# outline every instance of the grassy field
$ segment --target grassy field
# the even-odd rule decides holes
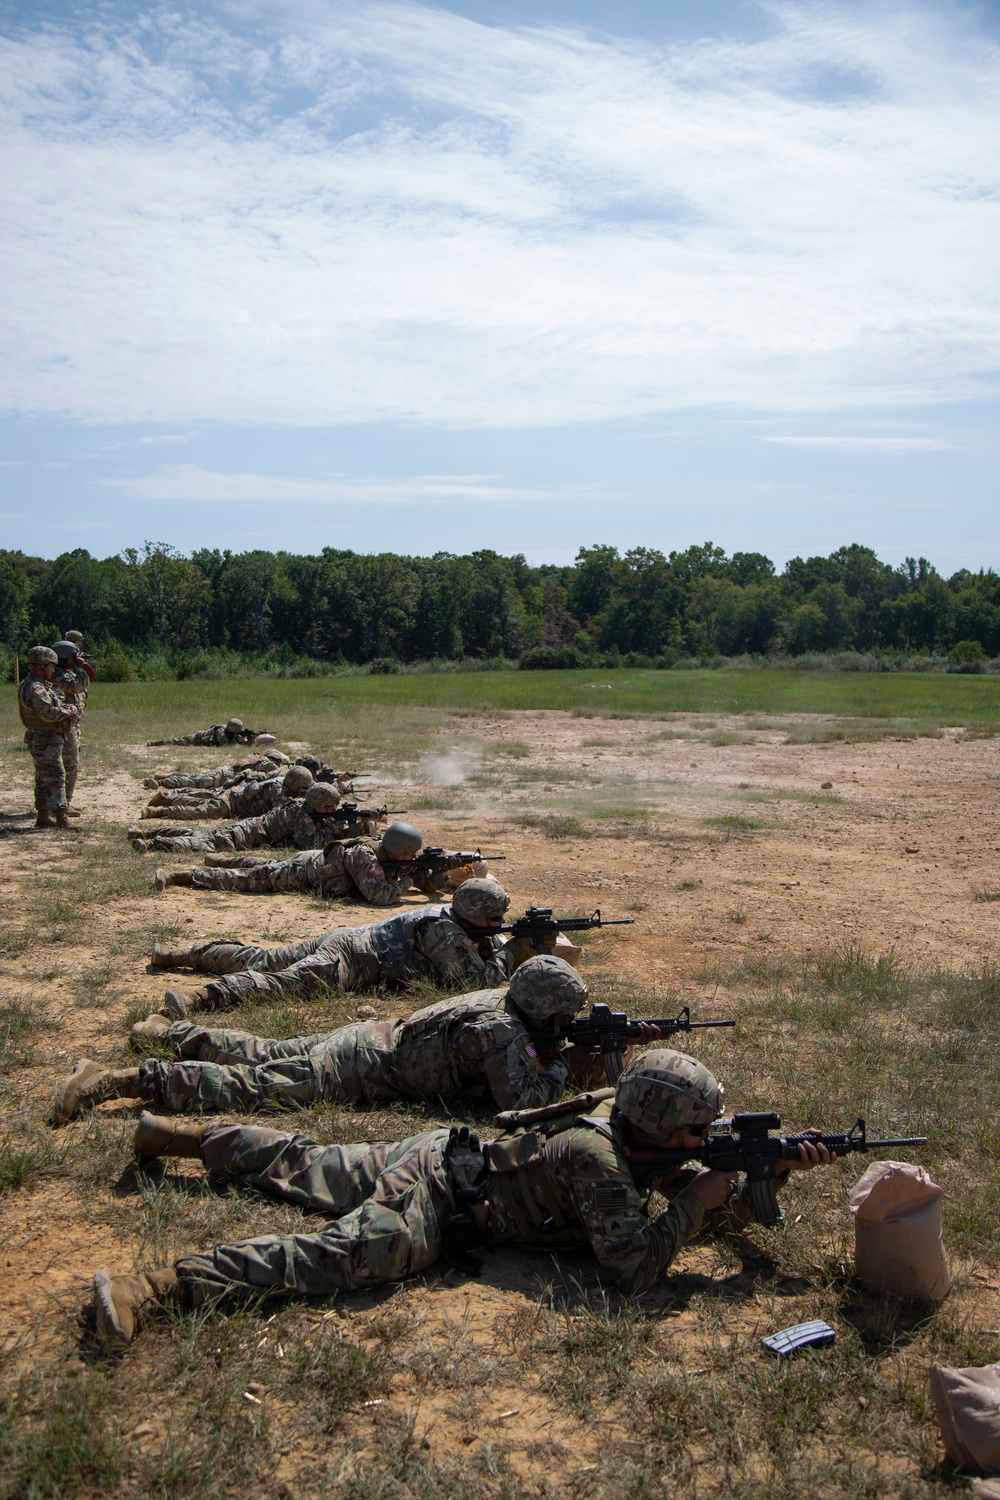
[[[597,716],[661,715],[696,712],[744,715],[824,714],[846,719],[886,719],[920,726],[959,725],[992,732],[1000,728],[1000,678],[920,673],[811,673],[737,669],[687,672],[620,671],[499,672],[269,681],[259,679],[165,683],[98,684],[87,721],[93,735],[121,741],[144,740],[153,732],[181,733],[236,714],[257,728],[279,726],[286,737],[323,738],[334,728],[342,743],[355,739],[358,728],[377,724],[380,713],[391,709],[446,710],[462,713],[550,708]],[[16,723],[13,688],[3,689],[3,715]]]

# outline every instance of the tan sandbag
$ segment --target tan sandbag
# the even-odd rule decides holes
[[[1000,1500],[1000,1479],[988,1479],[973,1480],[971,1486],[972,1494],[979,1500]]]
[[[1000,1474],[1000,1364],[982,1367],[954,1368],[933,1364],[930,1371],[930,1387],[947,1456],[955,1464],[964,1469],[989,1475]]]
[[[941,1235],[941,1199],[944,1191],[934,1183],[925,1170],[909,1162],[879,1161],[871,1164],[850,1192],[850,1206],[855,1219],[855,1262],[858,1278],[867,1289],[903,1298],[941,1301],[952,1287]]]
[[[551,950],[555,957],[559,957],[574,967],[579,969],[579,961],[582,955],[582,948],[572,943],[561,931],[556,936],[554,946]]]

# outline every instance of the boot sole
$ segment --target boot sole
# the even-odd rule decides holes
[[[130,1342],[121,1326],[110,1291],[112,1277],[106,1270],[100,1270],[94,1274],[93,1290],[96,1318],[97,1333],[106,1343],[126,1346]]]

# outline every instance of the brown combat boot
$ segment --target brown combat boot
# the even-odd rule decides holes
[[[152,1013],[142,1021],[133,1024],[131,1028],[131,1038],[133,1045],[139,1048],[144,1048],[149,1040],[160,1041],[165,1037],[170,1028],[171,1022],[164,1015],[157,1013]]]
[[[189,870],[183,870],[181,871],[176,871],[167,876],[165,883],[176,886],[180,886],[193,887],[193,872]]]
[[[35,828],[45,828],[54,826],[54,821],[52,813],[47,809],[42,809],[37,812]]]
[[[185,1020],[192,1012],[215,1008],[210,1002],[212,998],[210,985],[196,990],[188,991],[173,988],[166,990],[165,997],[164,1012],[172,1020]]]
[[[83,1107],[91,1107],[113,1098],[142,1098],[138,1068],[123,1070],[113,1070],[85,1057],[77,1063],[73,1071],[63,1082],[57,1091],[53,1108],[53,1124],[64,1124],[75,1117]]]
[[[106,1270],[95,1273],[93,1285],[97,1335],[111,1348],[123,1348],[131,1342],[136,1332],[142,1310],[151,1303],[162,1304],[176,1296],[178,1287],[177,1272],[171,1267],[160,1270],[112,1277]]]
[[[83,815],[82,811],[71,804],[66,806],[66,815],[72,818],[78,818]]]
[[[133,1148],[136,1155],[147,1158],[174,1156],[201,1160],[201,1139],[208,1123],[202,1119],[190,1119],[185,1117],[157,1116],[144,1110],[139,1119],[133,1142]]]
[[[159,944],[154,944],[150,961],[153,966],[167,968],[178,968],[190,967],[192,960],[192,947],[169,949]]]
[[[71,827],[67,814],[67,809],[63,807],[54,810],[54,817],[55,825],[60,828],[65,829]]]

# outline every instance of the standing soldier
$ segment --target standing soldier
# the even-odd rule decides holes
[[[53,648],[59,661],[52,679],[68,703],[79,708],[79,717],[67,732],[63,748],[63,763],[65,774],[65,787],[68,815],[72,817],[81,816],[80,812],[72,805],[79,772],[79,758],[82,717],[87,705],[89,685],[97,674],[81,653],[82,636],[78,631],[67,632],[66,638],[55,643]]]
[[[68,702],[52,679],[59,660],[54,650],[44,646],[33,646],[27,653],[26,659],[29,670],[20,684],[18,692],[18,708],[25,731],[25,740],[34,762],[36,827],[68,827],[64,762],[63,755],[67,734],[79,718],[80,708]]]

